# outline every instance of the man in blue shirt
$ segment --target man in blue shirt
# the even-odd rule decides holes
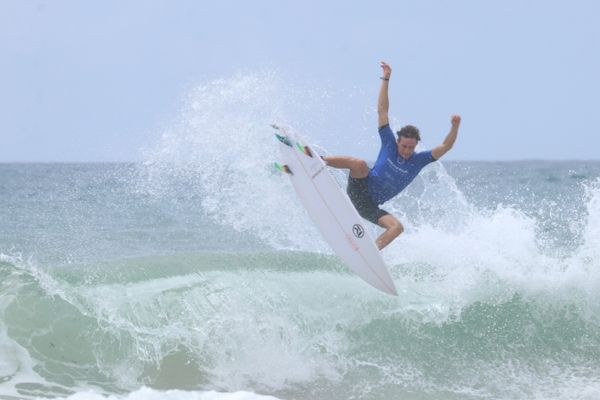
[[[323,157],[327,165],[337,168],[348,168],[350,172],[347,191],[350,198],[361,216],[366,219],[386,229],[376,240],[376,245],[381,250],[403,232],[404,228],[398,219],[378,206],[391,199],[407,187],[423,168],[428,164],[439,159],[451,149],[456,140],[461,119],[459,115],[453,115],[451,119],[451,128],[443,143],[429,151],[415,152],[415,148],[420,139],[419,129],[411,125],[407,125],[397,132],[398,139],[395,139],[394,134],[389,125],[388,113],[389,109],[388,89],[392,68],[382,61],[383,76],[378,99],[378,123],[381,142],[381,148],[377,159],[372,169],[368,167],[367,163],[363,160],[348,156],[327,156]]]

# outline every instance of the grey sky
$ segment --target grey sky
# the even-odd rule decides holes
[[[3,0],[0,4],[0,129],[0,161],[123,161],[140,159],[140,148],[147,146],[176,118],[182,99],[193,87],[238,74],[270,69],[290,84],[311,91],[327,90],[330,95],[329,120],[319,117],[325,131],[339,129],[339,135],[350,136],[363,130],[364,109],[375,108],[380,59],[392,64],[391,114],[396,120],[420,126],[428,146],[444,138],[452,112],[464,116],[458,144],[446,158],[462,160],[561,159],[599,159],[600,93],[600,2],[592,0],[557,1],[517,0],[497,1],[469,0],[348,2],[344,1],[138,1]],[[352,140],[327,143],[330,151],[365,154]]]

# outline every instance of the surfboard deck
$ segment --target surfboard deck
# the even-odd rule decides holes
[[[365,222],[358,213],[345,191],[337,183],[320,156],[296,133],[292,129],[273,125],[276,130],[282,159],[280,163],[275,166],[289,177],[296,192],[308,214],[330,247],[354,273],[372,286],[386,293],[397,296],[397,290],[380,253],[368,231],[364,226]]]

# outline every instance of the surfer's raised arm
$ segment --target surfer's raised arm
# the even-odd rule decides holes
[[[386,126],[389,122],[388,116],[389,106],[388,89],[389,85],[389,81],[392,71],[390,66],[386,62],[381,62],[381,66],[383,71],[383,74],[381,78],[381,85],[378,100],[378,104],[377,108],[378,114],[378,127]]]
[[[420,139],[419,129],[412,125],[406,125],[396,132],[397,140],[389,124],[389,100],[388,95],[389,85],[392,69],[387,63],[381,62],[382,73],[381,82],[377,105],[378,119],[378,131],[381,141],[381,148],[372,169],[365,160],[350,156],[324,156],[323,159],[329,167],[349,169],[347,193],[358,214],[367,220],[386,229],[374,242],[381,250],[402,233],[404,228],[398,219],[379,206],[395,197],[407,187],[425,166],[439,158],[451,149],[456,140],[461,119],[458,115],[452,116],[452,126],[443,143],[432,150],[415,152],[416,147]]]
[[[442,144],[432,149],[432,154],[433,158],[437,160],[449,151],[453,146],[457,138],[458,131],[461,121],[461,117],[458,115],[453,115],[451,119],[451,127],[450,131],[444,140]]]

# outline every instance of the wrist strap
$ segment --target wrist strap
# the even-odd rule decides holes
[[[380,79],[385,81],[389,81],[389,78],[381,77]]]

